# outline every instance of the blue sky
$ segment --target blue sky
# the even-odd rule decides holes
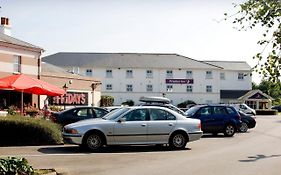
[[[246,61],[253,67],[256,63],[252,58],[254,54],[261,50],[256,43],[261,37],[261,31],[255,30],[240,32],[232,27],[235,27],[230,19],[229,21],[223,21],[225,11],[230,14],[234,13],[233,3],[239,3],[243,0],[98,0],[23,0],[2,0],[0,4],[1,6],[1,16],[5,16],[9,18],[12,26],[12,36],[43,48],[45,51],[43,56],[61,52],[105,52],[176,53],[195,59],[202,60],[219,60]],[[255,75],[253,78],[255,82],[259,82],[259,78]]]

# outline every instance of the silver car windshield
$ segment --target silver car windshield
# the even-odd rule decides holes
[[[115,110],[109,113],[103,117],[102,118],[106,120],[114,120],[124,113],[128,111],[130,108],[122,108]]]

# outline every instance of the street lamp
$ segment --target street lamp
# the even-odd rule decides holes
[[[66,103],[67,95],[66,95],[68,87],[66,83],[65,83],[63,87],[64,91],[65,91],[64,98],[64,111],[66,108]]]

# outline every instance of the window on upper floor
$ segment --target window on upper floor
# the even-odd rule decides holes
[[[112,72],[112,70],[106,70],[106,78],[112,78],[113,77]]]
[[[193,78],[193,75],[192,71],[186,71],[186,78]]]
[[[86,69],[86,76],[88,76],[92,77],[92,69]]]
[[[221,80],[225,80],[225,73],[220,73],[220,78]]]
[[[212,71],[206,71],[206,79],[210,79],[213,78]]]
[[[133,85],[131,84],[127,84],[126,87],[126,91],[128,92],[132,92],[133,90]]]
[[[133,70],[126,70],[126,78],[132,78],[133,76]]]
[[[112,89],[112,84],[107,84],[106,86],[106,90],[111,91]]]
[[[244,80],[244,73],[238,73],[238,80]]]
[[[173,71],[171,70],[167,70],[166,73],[166,77],[169,78],[173,78]]]
[[[212,86],[211,85],[207,85],[206,88],[206,92],[210,92],[208,93],[212,92]]]
[[[22,61],[21,56],[15,55],[14,56],[13,71],[16,72],[21,73],[21,65]]]
[[[186,92],[193,92],[193,86],[189,85],[187,85]]]
[[[149,92],[153,92],[153,85],[149,84],[146,86],[146,91]]]
[[[173,90],[173,85],[167,85],[166,88],[167,93],[168,92],[172,92]]]
[[[146,78],[153,78],[153,71],[151,70],[146,70]]]

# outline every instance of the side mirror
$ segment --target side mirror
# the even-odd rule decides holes
[[[117,122],[120,123],[125,122],[127,120],[124,118],[120,118],[120,120],[119,118]]]

